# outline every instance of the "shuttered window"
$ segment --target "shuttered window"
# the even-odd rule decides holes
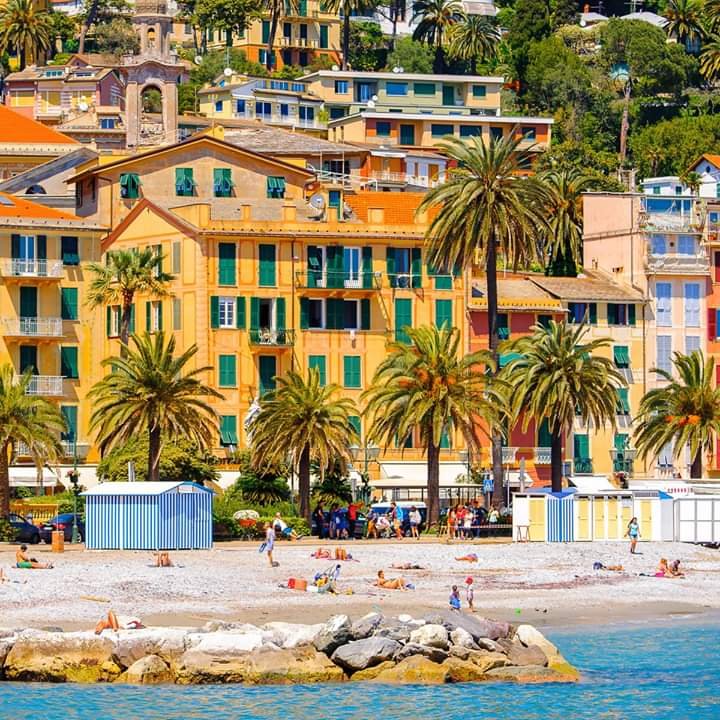
[[[219,418],[220,440],[222,446],[234,446],[238,444],[237,427],[237,416],[232,415],[221,415]]]
[[[259,286],[276,286],[276,249],[275,245],[261,244],[259,247]]]
[[[412,327],[412,300],[403,298],[395,298],[395,340],[399,342],[410,344],[410,338],[406,331],[406,327]]]
[[[659,369],[669,373],[672,371],[672,337],[658,335],[656,338],[656,367]]]
[[[310,355],[308,361],[308,365],[309,369],[315,369],[318,371],[320,384],[324,387],[327,383],[327,379],[326,356],[322,355]]]
[[[120,197],[124,199],[139,199],[140,183],[139,175],[135,173],[124,173],[120,175]]]
[[[657,282],[655,286],[656,296],[656,325],[663,327],[672,327],[672,284],[669,282]]]
[[[67,266],[78,266],[80,261],[79,254],[78,238],[74,236],[61,236],[61,255],[63,264]]]
[[[435,300],[435,325],[439,328],[451,329],[453,327],[452,310],[452,300],[438,299],[440,300]]]
[[[195,185],[192,168],[175,168],[175,183],[176,195],[182,197],[190,197],[194,195]]]
[[[361,357],[356,355],[346,355],[343,359],[343,385],[347,388],[361,388]]]
[[[78,289],[65,287],[61,289],[61,318],[64,320],[78,320]]]
[[[61,405],[60,410],[66,422],[66,431],[61,434],[61,441],[69,443],[73,443],[77,442],[78,436],[78,407],[76,406]]]
[[[226,198],[231,197],[233,185],[230,168],[215,168],[213,172],[213,189],[215,197]]]
[[[277,375],[276,360],[275,356],[259,356],[258,360],[259,374],[259,386],[260,396],[269,391],[274,390],[276,385],[275,376]]]
[[[68,378],[73,379],[79,378],[78,363],[78,348],[75,346],[63,346],[60,348],[61,360],[61,375]]]
[[[630,367],[630,362],[628,348],[627,346],[615,346],[613,352],[614,358],[614,362],[617,368],[622,369],[626,369]]]
[[[237,359],[235,355],[220,355],[218,363],[219,365],[219,372],[218,374],[220,387],[236,387],[237,383],[237,370],[236,365]]]
[[[284,177],[280,176],[269,176],[266,180],[266,197],[272,199],[281,199],[285,197],[286,182]]]
[[[218,281],[219,285],[236,285],[236,243],[219,243],[218,249],[219,263]]]

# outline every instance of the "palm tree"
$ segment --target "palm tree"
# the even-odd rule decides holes
[[[703,48],[699,58],[699,71],[708,82],[713,83],[720,75],[720,35],[716,34],[711,34],[707,43],[703,43]]]
[[[702,182],[702,178],[700,174],[695,171],[687,170],[680,175],[680,181],[689,189],[692,196],[697,198]]]
[[[269,14],[269,27],[266,48],[266,67],[268,71],[273,71],[272,62],[276,33],[280,20],[284,17],[298,13],[298,0],[265,0],[264,4],[264,11]]]
[[[386,446],[395,441],[402,448],[417,428],[421,444],[427,453],[427,511],[429,524],[437,523],[439,515],[439,456],[443,435],[455,429],[461,431],[469,449],[479,451],[478,422],[492,429],[498,425],[502,399],[499,387],[488,382],[485,366],[495,366],[492,357],[485,350],[463,356],[460,352],[460,334],[457,328],[423,326],[416,328],[404,328],[412,344],[392,343],[387,356],[377,369],[370,387],[361,396],[367,402],[365,413],[371,421],[368,439]]]
[[[192,441],[202,448],[208,446],[216,429],[216,413],[204,398],[224,398],[221,394],[203,383],[198,377],[212,368],[206,367],[188,370],[198,350],[195,344],[180,355],[175,354],[175,338],[171,335],[166,345],[164,332],[131,336],[133,347],[127,347],[124,357],[110,357],[101,364],[112,371],[90,389],[88,396],[95,406],[90,421],[91,430],[96,430],[98,443],[102,453],[142,433],[147,433],[149,446],[147,479],[154,481],[159,479],[159,468],[163,437],[177,437]]]
[[[462,3],[458,0],[415,0],[413,7],[414,14],[413,21],[418,23],[413,33],[413,40],[424,42],[435,47],[434,73],[441,73],[446,71],[444,45],[450,34],[452,27],[465,20],[465,15]]]
[[[474,262],[485,268],[487,289],[488,325],[488,345],[496,366],[498,359],[498,316],[497,273],[498,251],[511,266],[528,266],[530,262],[540,260],[545,221],[542,212],[546,191],[543,184],[535,177],[524,178],[521,173],[531,165],[530,152],[519,148],[520,139],[491,139],[487,145],[479,136],[464,140],[449,138],[440,144],[445,154],[459,166],[450,171],[447,182],[429,191],[420,206],[419,211],[437,210],[426,232],[426,244],[429,264],[437,268],[459,267],[467,271]],[[502,439],[499,430],[493,433],[492,461],[496,501],[502,500]]]
[[[544,229],[545,233],[545,253],[548,259],[546,273],[553,276],[577,277],[577,269],[582,263],[582,247],[583,225],[582,208],[583,202],[582,195],[593,180],[577,168],[562,170],[551,169],[540,176],[548,188],[548,201],[544,210],[547,220],[547,225]]]
[[[677,376],[675,380],[670,372],[656,368],[650,370],[668,384],[645,393],[641,402],[635,432],[635,442],[642,458],[659,454],[666,445],[674,443],[673,457],[677,459],[688,445],[692,457],[691,478],[702,478],[703,450],[711,455],[716,437],[720,434],[720,388],[714,388],[715,361],[712,357],[705,360],[701,351],[697,350],[688,355],[675,352],[673,362]]]
[[[150,247],[142,251],[128,250],[111,251],[107,253],[107,263],[89,263],[88,268],[93,276],[87,294],[87,304],[92,308],[108,305],[121,305],[120,331],[121,353],[124,353],[129,338],[133,304],[136,293],[140,293],[162,298],[172,295],[166,286],[174,277],[162,271],[162,256],[156,254]]]
[[[501,37],[499,29],[493,19],[486,16],[474,15],[468,15],[465,20],[452,26],[448,34],[450,55],[455,58],[470,62],[470,73],[476,72],[478,61],[484,61],[496,57],[498,45]]]
[[[337,397],[343,390],[336,384],[321,385],[319,371],[315,368],[310,368],[306,379],[297,372],[290,372],[285,376],[276,378],[277,387],[264,395],[260,401],[260,410],[250,421],[248,430],[253,448],[253,462],[257,468],[283,463],[288,457],[299,478],[300,515],[310,522],[310,478],[311,460],[317,461],[320,467],[325,468],[336,459],[346,460],[350,458],[350,446],[357,441],[357,434],[350,420],[355,411],[355,405],[349,398]]]
[[[343,19],[342,46],[342,70],[347,70],[350,48],[350,28],[351,16],[367,14],[374,10],[379,3],[379,0],[327,0],[324,4],[326,11],[330,13],[341,14]]]
[[[516,355],[502,371],[501,376],[509,385],[513,418],[517,421],[521,416],[524,433],[532,419],[538,425],[546,419],[551,436],[551,466],[552,492],[562,491],[562,440],[572,429],[575,420],[578,415],[587,426],[590,422],[598,429],[606,424],[615,425],[618,399],[617,390],[627,384],[610,359],[596,355],[596,351],[610,346],[611,340],[607,338],[585,341],[585,336],[589,329],[585,324],[568,325],[566,321],[559,323],[551,320],[547,327],[535,325],[532,334],[504,344],[503,349]]]
[[[701,38],[704,34],[702,22],[702,4],[697,0],[668,0],[663,16],[668,20],[665,30],[668,36],[685,45]]]
[[[32,373],[29,369],[20,378],[16,378],[14,368],[9,364],[2,364],[0,368],[0,518],[8,517],[10,501],[9,464],[10,453],[15,443],[20,442],[25,443],[38,469],[47,463],[55,463],[62,454],[59,435],[67,429],[66,422],[58,407],[36,395],[27,394],[27,390],[32,378]]]
[[[6,6],[0,10],[0,51],[4,52],[12,50],[17,54],[19,61],[19,70],[24,70],[29,56],[37,61],[39,54],[51,46],[50,22],[46,13],[40,11],[38,5],[32,0],[9,0]]]

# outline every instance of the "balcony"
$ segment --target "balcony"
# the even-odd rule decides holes
[[[710,262],[707,253],[701,251],[693,254],[682,254],[678,253],[666,254],[658,254],[649,252],[646,259],[646,268],[648,272],[660,274],[701,275],[710,275]]]
[[[613,449],[610,452],[613,468],[613,472],[617,473],[621,472],[632,476],[634,463],[637,455],[637,450],[634,448],[627,448],[623,450]]]
[[[588,458],[577,458],[573,460],[574,468],[574,474],[593,474],[593,463],[592,459]]]
[[[517,460],[518,447],[502,447],[502,464],[505,465],[515,464]]]
[[[244,112],[234,112],[232,116],[237,119],[256,120],[272,125],[277,125],[307,129],[323,130],[327,129],[327,122],[314,118],[309,119],[305,118],[300,118],[295,115],[269,114],[256,114],[251,111],[247,110]]]
[[[62,260],[41,260],[11,259],[2,261],[0,267],[3,277],[8,278],[18,277],[23,279],[32,278],[41,278],[58,279],[63,277],[64,271]]]
[[[90,450],[90,443],[84,442],[73,442],[62,439],[60,443],[62,456],[66,458],[73,458],[76,454],[78,458],[85,458]],[[15,454],[19,457],[27,458],[31,456],[28,445],[20,441],[15,443]]]
[[[419,175],[414,175],[402,172],[397,172],[378,170],[370,171],[370,179],[374,180],[381,184],[408,185],[426,188],[433,188],[443,184],[444,179]]]
[[[7,337],[41,337],[58,338],[63,336],[63,322],[61,318],[43,317],[22,317],[18,318],[2,318],[3,334]]]
[[[265,349],[270,348],[284,349],[285,348],[293,347],[295,343],[295,330],[278,330],[270,328],[251,328],[248,333],[249,341],[250,345],[256,347]]]
[[[316,39],[312,39],[299,37],[290,37],[282,36],[280,39],[280,43],[281,47],[302,48],[309,48],[314,49],[318,47],[318,42]]]
[[[551,447],[534,447],[533,450],[533,459],[535,465],[551,465]]]
[[[59,397],[64,395],[63,386],[63,376],[54,376],[34,375],[30,377],[30,382],[25,391],[25,395],[46,396],[50,396]],[[16,376],[16,381],[19,381],[21,376]]]
[[[323,289],[337,292],[357,290],[376,291],[381,289],[382,272],[352,272],[320,270],[311,270],[309,271],[297,271],[296,276],[296,287],[303,289]]]

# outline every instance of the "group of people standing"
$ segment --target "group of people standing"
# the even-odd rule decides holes
[[[441,527],[441,534],[447,534],[449,539],[469,539],[480,537],[480,526],[488,524],[493,525],[499,523],[500,513],[496,506],[491,506],[489,510],[484,507],[477,498],[467,504],[459,504],[448,509],[445,525]]]

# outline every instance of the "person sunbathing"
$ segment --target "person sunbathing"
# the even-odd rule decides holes
[[[421,565],[410,563],[401,563],[399,564],[391,564],[391,568],[395,569],[408,570],[424,570],[425,568]]]
[[[330,559],[331,555],[329,551],[321,548],[318,548],[315,552],[311,554],[311,557],[318,559]]]
[[[592,565],[594,570],[600,570],[618,572],[623,572],[625,568],[621,565],[605,565],[600,562],[596,562]]]
[[[19,569],[52,569],[53,565],[50,563],[40,563],[34,558],[27,557],[27,547],[24,543],[16,552],[16,567]]]
[[[391,578],[386,579],[383,570],[379,570],[377,578],[376,585],[382,588],[389,589],[395,589],[404,590],[406,586],[405,580],[401,577],[390,579]]]
[[[680,569],[680,560],[677,559],[670,563],[668,569],[672,577],[685,577],[685,575]]]
[[[460,557],[455,557],[456,562],[457,561],[469,562],[473,563],[478,561],[478,556],[474,553],[470,553]]]
[[[139,618],[123,616],[118,616],[114,611],[110,610],[107,615],[107,618],[101,619],[97,624],[94,631],[99,636],[104,630],[109,629],[116,631],[121,630],[125,630],[140,629],[145,627],[142,623]]]
[[[173,563],[170,558],[169,552],[164,551],[162,552],[156,553],[156,567],[173,567]]]
[[[671,577],[673,576],[672,572],[669,567],[667,559],[661,558],[659,562],[658,568],[655,574],[655,577]]]

